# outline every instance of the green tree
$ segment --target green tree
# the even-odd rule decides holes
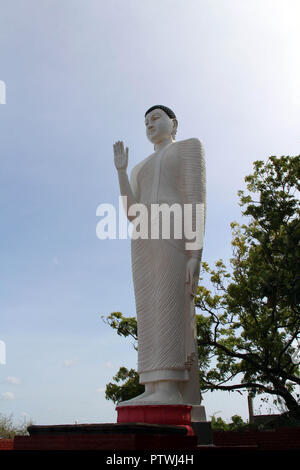
[[[231,422],[227,423],[220,417],[216,418],[213,414],[211,421],[211,424],[212,430],[221,431],[239,431],[246,430],[249,426],[247,422],[244,422],[240,415],[233,415],[231,418]]]
[[[8,416],[1,414],[0,415],[0,438],[3,438],[12,439],[17,435],[28,435],[27,427],[32,424],[31,422],[27,422],[25,421],[20,424],[18,424],[14,423],[12,415]]]
[[[295,388],[300,385],[299,358],[297,354],[299,347],[297,342],[300,338],[300,255],[300,214],[299,203],[300,157],[279,157],[271,156],[267,162],[259,161],[254,162],[254,172],[245,178],[248,191],[239,191],[240,205],[244,208],[242,213],[247,219],[247,223],[241,225],[235,222],[231,224],[233,234],[232,243],[233,253],[228,269],[222,260],[217,261],[213,270],[204,261],[201,274],[209,279],[209,286],[199,285],[195,302],[198,312],[196,316],[200,373],[200,383],[202,392],[210,390],[250,390],[253,395],[267,393],[286,406],[292,416],[300,419],[300,401]],[[125,317],[116,311],[108,317],[108,323],[115,329],[119,335],[137,337],[136,321],[134,317]],[[112,397],[107,393],[107,399]]]
[[[300,384],[299,361],[294,359],[298,346],[297,341],[300,337],[300,317],[299,313],[300,287],[300,250],[299,191],[300,161],[299,157],[272,157],[266,162],[258,161],[254,162],[254,173],[246,177],[247,193],[239,191],[240,204],[244,209],[242,214],[248,218],[248,223],[241,225],[232,222],[233,238],[233,256],[230,261],[230,269],[226,269],[222,260],[217,262],[213,270],[204,262],[201,269],[210,277],[211,289],[200,285],[196,299],[196,306],[201,310],[198,319],[198,348],[209,348],[213,359],[200,370],[201,390],[239,390],[243,388],[251,390],[253,394],[267,393],[284,402],[291,415],[300,418],[299,394],[295,394],[296,386]],[[232,385],[232,379],[239,379],[239,383]]]
[[[139,377],[137,372],[133,369],[128,370],[127,368],[121,367],[117,373],[113,378],[115,383],[111,382],[106,386],[105,395],[106,399],[110,399],[115,403],[122,401],[128,400],[144,392],[145,386],[139,383]]]
[[[108,383],[106,386],[105,395],[106,399],[111,400],[115,403],[122,401],[128,400],[143,393],[145,389],[144,385],[140,384],[138,373],[133,369],[128,370],[128,369],[122,366],[113,378],[113,382]],[[107,317],[102,316],[103,321],[116,330],[118,335],[125,337],[131,337],[134,341],[133,346],[137,351],[137,323],[135,317],[124,317],[121,312],[113,312]]]
[[[220,417],[217,418],[213,415],[211,418],[211,427],[213,431],[228,431],[229,429],[229,425]]]

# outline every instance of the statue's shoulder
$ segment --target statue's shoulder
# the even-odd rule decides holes
[[[179,141],[176,141],[176,144],[181,151],[186,151],[194,153],[203,155],[204,151],[204,149],[202,141],[198,138],[190,138],[188,139],[183,140]]]
[[[196,144],[196,143],[200,144],[198,143],[202,144],[201,140],[198,138],[192,137],[194,138],[191,138],[179,141],[175,141],[178,143],[192,143]]]

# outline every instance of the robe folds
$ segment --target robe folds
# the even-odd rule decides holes
[[[202,247],[196,250],[187,248],[184,232],[184,218],[182,218],[182,237],[178,239],[174,235],[174,223],[171,222],[170,239],[163,239],[161,229],[157,239],[131,239],[131,250],[132,270],[136,305],[138,332],[138,371],[141,383],[147,383],[159,380],[175,380],[179,382],[185,402],[199,404],[198,358],[196,338],[194,297],[190,295],[186,281],[186,266],[189,259],[194,256],[200,264],[202,252]],[[151,204],[166,204],[170,206],[174,204],[191,204],[194,208],[196,204],[203,204],[204,212],[201,229],[204,233],[206,195],[205,162],[204,152],[202,144],[198,139],[192,139],[170,143],[161,150],[151,155],[133,168],[130,180],[132,190],[137,202],[145,205],[149,210],[149,228],[151,224]],[[197,211],[193,210],[193,227],[196,228],[195,215]]]

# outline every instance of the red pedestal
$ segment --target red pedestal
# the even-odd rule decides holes
[[[118,414],[117,423],[142,423],[168,425],[174,425],[187,428],[187,436],[193,436],[194,434],[191,424],[191,412],[192,406],[186,405],[133,405],[129,406],[117,406],[116,409]]]

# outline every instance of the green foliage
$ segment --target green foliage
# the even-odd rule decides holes
[[[118,335],[126,337],[131,336],[135,341],[134,348],[137,349],[136,343],[137,339],[137,323],[135,317],[126,317],[120,312],[113,312],[107,317],[102,316],[103,321],[116,330]]]
[[[216,418],[215,416],[212,416],[211,421],[211,427],[213,431],[228,431],[228,427],[229,425],[220,417]]]
[[[30,422],[26,422],[25,420],[22,424],[17,424],[13,422],[13,417],[12,415],[8,416],[1,414],[0,415],[0,438],[3,438],[12,439],[17,435],[28,435],[27,428],[27,427],[33,423]]]
[[[106,385],[105,395],[106,399],[111,400],[115,403],[122,401],[128,400],[137,396],[144,392],[145,388],[143,385],[139,384],[139,378],[137,372],[133,369],[129,370],[122,366],[113,378],[113,381]],[[130,337],[134,339],[134,347],[137,351],[137,323],[135,317],[125,317],[121,312],[113,312],[106,318],[102,316],[103,321],[116,330],[118,335],[125,337]]]
[[[249,427],[248,422],[244,422],[242,418],[239,415],[235,415],[231,417],[231,421],[230,423],[226,423],[221,417],[216,418],[215,416],[212,416],[211,423],[211,427],[213,431],[240,431],[245,430]]]
[[[128,370],[124,367],[121,367],[118,372],[112,379],[116,382],[107,384],[105,394],[106,399],[112,400],[114,403],[118,403],[122,401],[128,400],[144,392],[145,387],[139,383],[139,377],[137,372],[133,369]]]
[[[300,416],[299,396],[293,394],[296,385],[300,383],[299,364],[292,360],[299,347],[296,340],[300,338],[300,311],[299,307],[300,295],[300,219],[299,197],[300,157],[271,157],[267,162],[254,161],[254,174],[245,178],[249,193],[239,192],[241,206],[245,208],[243,213],[248,219],[248,223],[243,225],[231,223],[233,255],[229,270],[220,259],[212,270],[206,263],[202,263],[202,272],[210,277],[211,288],[199,286],[196,299],[196,306],[201,310],[198,319],[198,342],[200,350],[203,346],[214,361],[206,361],[201,369],[201,390],[227,390],[250,389],[254,393],[268,393],[282,398],[292,415]],[[240,383],[233,385],[226,384],[240,377]]]

